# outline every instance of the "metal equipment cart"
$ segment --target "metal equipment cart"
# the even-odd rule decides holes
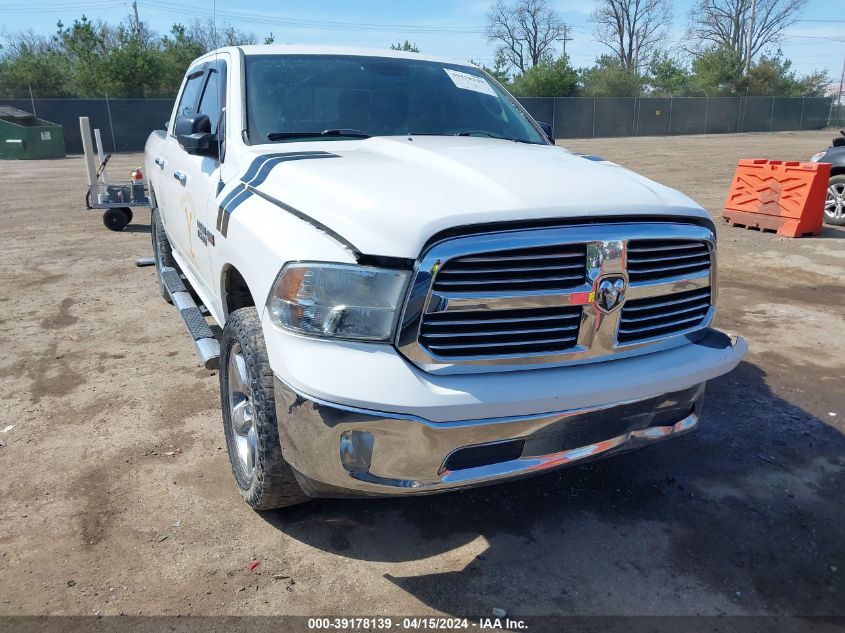
[[[103,209],[103,224],[109,229],[115,231],[122,231],[133,219],[132,207],[149,206],[149,201],[147,187],[143,179],[136,181],[109,181],[106,170],[106,166],[111,155],[104,155],[99,130],[94,130],[99,168],[95,160],[89,117],[80,117],[80,128],[88,181],[88,191],[86,195],[86,204],[88,209]]]

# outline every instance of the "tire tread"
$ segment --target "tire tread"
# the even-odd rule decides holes
[[[255,307],[246,307],[232,313],[224,329],[221,343],[220,376],[221,401],[230,463],[243,498],[255,510],[267,510],[297,505],[309,500],[298,483],[292,469],[284,460],[281,449],[276,416],[274,390],[274,376],[268,359],[259,318]],[[258,427],[258,450],[256,470],[250,485],[246,487],[239,480],[237,458],[231,448],[231,425],[229,421],[228,391],[226,383],[229,351],[236,340],[239,344],[246,363],[255,414],[254,422]]]

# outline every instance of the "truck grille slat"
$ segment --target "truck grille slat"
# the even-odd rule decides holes
[[[544,289],[556,287],[564,288],[568,286],[574,286],[584,281],[583,275],[566,275],[564,276],[550,276],[518,278],[508,278],[500,279],[492,278],[467,280],[463,279],[459,280],[443,279],[439,276],[435,284],[435,289],[448,290],[464,290],[475,292],[482,289],[501,291],[517,287],[531,286]]]
[[[626,316],[626,322],[633,323],[646,323],[655,319],[656,318],[665,318],[675,316],[687,315],[701,311],[702,307],[701,305],[692,305],[692,306],[671,311],[660,314],[660,317],[654,317],[647,314],[640,316]]]
[[[518,329],[503,329],[468,332],[474,337],[510,336],[528,334],[544,334],[552,332],[560,332],[564,329],[557,327],[548,327],[544,328]],[[427,340],[434,339],[457,338],[465,333],[458,335],[455,333],[427,333],[423,335]],[[577,331],[577,325],[572,329]]]
[[[701,314],[680,319],[673,319],[667,322],[661,321],[661,319],[656,319],[654,324],[632,328],[620,328],[620,334],[638,334],[665,327],[678,325],[679,326],[693,322],[700,321],[701,317],[706,312],[706,308]]]
[[[627,251],[629,254],[647,252],[675,251],[684,250],[701,246],[705,246],[702,242],[685,240],[681,241],[669,240],[633,240],[629,243]]]
[[[526,308],[509,310],[465,311],[435,313],[428,315],[421,327],[420,342],[433,353],[445,357],[477,357],[519,354],[551,353],[571,348],[577,341],[582,312],[581,306],[576,307]]]
[[[445,342],[439,341],[429,345],[430,348],[440,350],[459,349],[463,351],[484,348],[500,348],[520,345],[528,343],[533,344],[548,344],[574,342],[576,338],[575,336],[553,336],[543,335],[538,338],[526,336],[517,340],[509,340],[504,338],[500,341],[476,340],[477,337],[460,337],[458,342]]]
[[[534,348],[540,352],[552,349],[565,349],[576,342],[576,336],[517,341],[487,342],[469,344],[461,343],[428,345],[429,348],[444,355],[456,352],[463,356],[479,356],[487,354],[498,355],[502,353],[512,353],[512,351],[505,348],[528,347]]]
[[[573,321],[577,322],[580,318],[580,314],[564,315],[552,315],[539,315],[531,317],[511,318],[499,318],[483,319],[479,318],[465,319],[442,320],[442,321],[429,320],[425,323],[427,328],[471,327],[489,325],[512,324],[516,326],[524,325],[538,322],[545,324],[550,321]],[[465,313],[473,317],[477,317],[479,313],[471,312]],[[454,317],[461,313],[448,313],[449,316]]]
[[[497,329],[509,326],[518,327],[525,327],[535,324],[538,328],[554,326],[559,327],[576,327],[581,317],[580,313],[571,315],[551,316],[535,316],[528,319],[475,319],[463,321],[427,321],[422,332],[431,333],[446,331],[479,331],[485,328],[492,327]]]
[[[554,259],[567,260],[578,259],[582,257],[581,253],[575,252],[575,253],[531,254],[524,255],[516,254],[487,256],[481,257],[463,257],[456,260],[452,260],[453,262],[457,261],[466,264],[473,264],[494,263],[523,260],[529,261],[556,260]]]
[[[675,271],[673,274],[677,274],[681,271],[687,271],[693,269],[701,269],[706,270],[709,266],[709,262],[699,262],[695,263],[681,264],[671,266],[647,267],[643,266],[634,271],[629,268],[629,275],[637,277],[643,277],[647,275],[651,275],[657,273],[665,273]],[[671,275],[663,275],[667,276]]]
[[[707,288],[706,290],[689,293],[689,296],[681,296],[677,298],[670,298],[674,295],[665,295],[658,298],[666,300],[657,303],[645,305],[638,305],[633,301],[629,302],[625,307],[626,312],[630,312],[633,315],[640,311],[651,310],[658,308],[674,308],[684,304],[701,300],[710,300],[710,292]]]
[[[584,266],[578,263],[573,263],[565,265],[552,264],[546,263],[547,264],[511,266],[507,267],[486,268],[480,268],[476,266],[471,268],[453,265],[446,271],[439,273],[439,275],[446,275],[450,277],[454,276],[483,275],[510,273],[523,273],[528,272],[542,274],[549,272],[574,271],[578,272]]]
[[[688,254],[681,254],[666,256],[628,257],[628,264],[647,264],[658,263],[666,261],[677,261],[693,259],[699,259],[708,252],[703,248]]]
[[[586,278],[586,244],[540,246],[505,250],[479,255],[456,257],[445,262],[435,276],[433,289],[443,291],[490,292],[566,289],[583,284]]]
[[[711,263],[709,250],[705,242],[697,240],[633,240],[628,243],[627,252],[627,271],[631,282],[659,280],[709,270]],[[668,262],[676,262],[668,266]]]
[[[700,326],[709,313],[711,306],[711,296],[709,288],[706,292],[698,290],[629,301],[623,306],[617,336],[619,343],[632,343],[655,337],[680,333]]]

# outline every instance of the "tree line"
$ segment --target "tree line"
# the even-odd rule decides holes
[[[190,62],[210,50],[222,46],[258,43],[254,34],[241,31],[231,26],[216,27],[211,21],[195,21],[187,25],[179,23],[173,25],[169,33],[160,36],[149,29],[143,22],[132,17],[115,26],[83,16],[68,27],[59,22],[55,34],[42,37],[31,32],[0,34],[0,96],[8,98],[27,97],[31,94],[36,97],[121,97],[128,98],[175,97]],[[274,37],[271,33],[263,41],[271,44]]]
[[[497,48],[494,63],[481,66],[518,96],[742,96],[746,95],[823,96],[830,79],[825,71],[799,75],[778,47],[786,29],[797,20],[806,0],[697,0],[687,18],[684,44],[669,50],[665,45],[673,20],[671,0],[601,0],[592,14],[593,37],[608,49],[590,65],[576,69],[566,51],[574,33],[547,0],[495,0],[487,16],[487,38]],[[0,33],[0,97],[55,97],[120,97],[129,98],[174,97],[190,61],[219,46],[258,43],[256,36],[229,26],[217,27],[211,20],[174,24],[168,33],[159,36],[133,15],[115,26],[83,16],[67,26],[59,22],[53,35],[41,36],[30,32]],[[418,52],[417,44],[406,41],[390,45],[392,49]],[[272,32],[262,42],[273,43]]]
[[[488,14],[487,39],[497,47],[495,63],[483,68],[519,96],[780,96],[823,96],[830,82],[826,70],[799,75],[778,46],[784,36],[784,31],[798,19],[807,0],[696,0],[688,15],[684,43],[672,49],[664,47],[673,24],[671,0],[600,0],[591,16],[594,38],[607,49],[591,66],[575,68],[566,52],[566,44],[572,41],[571,30],[546,0],[496,0]]]

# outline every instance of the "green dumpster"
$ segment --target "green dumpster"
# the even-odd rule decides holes
[[[65,157],[65,147],[62,126],[37,118],[32,114],[19,109],[6,106],[0,106],[0,159],[33,159]]]

